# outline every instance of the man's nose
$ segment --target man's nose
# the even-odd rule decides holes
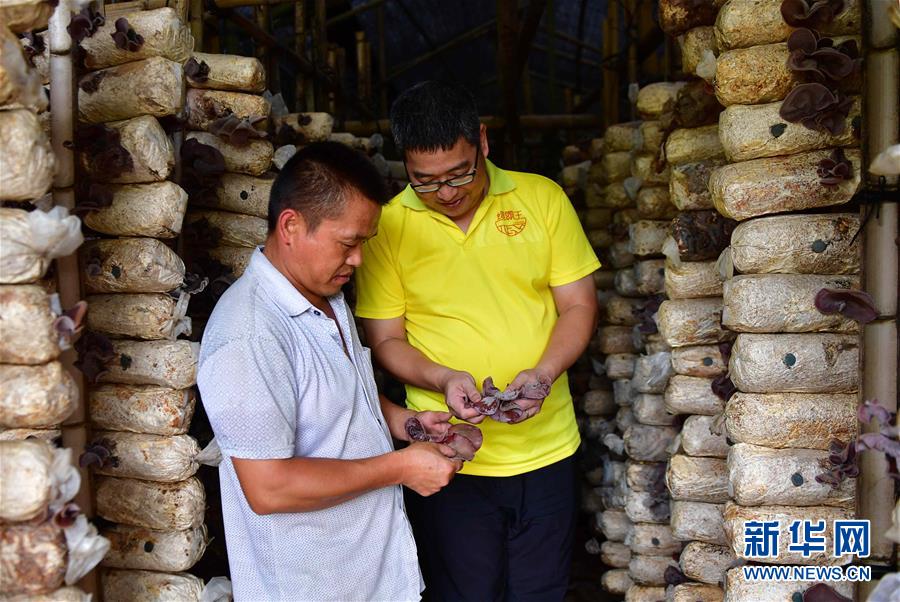
[[[446,202],[452,200],[456,194],[456,190],[452,187],[446,184],[443,184],[436,193],[438,197],[442,201]]]
[[[352,249],[347,258],[345,263],[350,266],[355,268],[360,266],[362,262],[362,245],[358,245]]]

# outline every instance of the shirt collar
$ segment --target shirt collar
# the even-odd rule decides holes
[[[486,197],[500,195],[511,191],[516,188],[516,183],[507,171],[496,166],[485,157],[484,162],[486,167],[490,183]],[[428,209],[422,202],[410,185],[407,185],[405,189],[400,193],[399,198],[400,203],[409,208],[415,210],[426,210]]]
[[[259,246],[254,250],[245,273],[255,276],[260,282],[263,288],[279,308],[292,317],[302,314],[309,310],[313,309],[313,306],[270,261],[262,252],[263,247]],[[338,300],[342,298],[343,293],[339,292],[328,300]]]

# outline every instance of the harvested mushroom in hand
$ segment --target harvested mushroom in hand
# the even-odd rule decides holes
[[[475,454],[482,445],[483,437],[480,429],[472,425],[466,424],[453,424],[446,433],[441,435],[429,434],[420,420],[414,416],[408,419],[405,424],[406,432],[411,441],[429,442],[446,445],[453,449],[457,454],[451,459],[469,461],[473,459]]]
[[[482,399],[478,402],[467,403],[467,407],[473,407],[482,414],[487,415],[500,422],[511,423],[517,423],[527,418],[526,411],[521,402],[525,400],[542,400],[548,396],[551,389],[551,383],[545,379],[534,382],[528,383],[521,387],[513,388],[508,387],[503,391],[499,390],[493,383],[492,377],[487,377],[483,383],[482,390]]]

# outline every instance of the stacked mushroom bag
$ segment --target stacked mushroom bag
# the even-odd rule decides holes
[[[81,42],[85,66],[95,70],[79,80],[79,113],[82,124],[76,140],[81,166],[91,185],[84,187],[79,203],[86,211],[84,224],[105,237],[89,241],[81,249],[82,283],[89,295],[88,333],[80,340],[80,368],[90,382],[89,411],[94,437],[82,457],[82,464],[94,466],[96,513],[111,523],[104,531],[112,546],[102,565],[110,569],[177,573],[189,569],[201,556],[206,545],[204,489],[193,475],[198,468],[198,443],[186,434],[193,412],[198,344],[177,338],[191,332],[183,262],[170,246],[181,231],[188,194],[168,178],[173,175],[174,146],[159,120],[170,122],[184,110],[184,64],[193,49],[193,37],[173,9],[164,8],[131,14],[108,23],[93,15]],[[109,596],[111,572],[103,574],[103,589]],[[136,584],[139,573],[128,576]]]
[[[43,209],[50,201],[42,197],[51,187],[55,160],[37,112],[47,108],[42,77],[26,57],[16,35],[34,39],[33,30],[45,28],[53,7],[42,2],[22,2],[0,6],[0,179],[0,201],[18,206],[0,208],[0,409],[0,550],[0,596],[4,599],[42,597],[79,601],[90,599],[74,585],[98,563],[110,545],[70,501],[79,492],[80,474],[72,464],[71,450],[55,448],[54,441],[61,437],[60,425],[74,412],[80,399],[77,384],[59,359],[80,330],[86,304],[82,302],[63,313],[57,294],[48,293],[56,284],[45,276],[54,258],[71,255],[83,240],[80,221],[63,208]]]
[[[582,510],[592,516],[591,523],[597,537],[588,541],[585,547],[591,554],[599,554],[603,564],[614,569],[605,572],[601,578],[602,587],[623,593],[631,583],[626,575],[630,552],[623,542],[627,525],[624,513],[624,463],[620,453],[609,449],[603,439],[615,431],[617,407],[613,400],[612,377],[607,371],[606,354],[601,351],[601,336],[598,330],[592,339],[584,355],[572,368],[577,372],[569,377],[574,390],[583,385],[583,391],[575,395],[577,418],[582,439],[580,462],[584,477],[582,484]],[[561,184],[576,204],[579,217],[593,247],[606,268],[609,261],[605,253],[611,243],[608,227],[611,222],[612,212],[598,203],[598,169],[605,151],[603,138],[590,140],[588,154],[590,159],[585,161],[584,152],[574,147],[565,149]],[[608,303],[613,296],[614,270],[602,269],[594,273],[600,312],[600,324],[607,323]]]
[[[568,371],[576,409],[576,417],[582,441],[579,458],[579,466],[582,476],[581,510],[589,515],[595,535],[584,544],[588,553],[598,555],[606,566],[618,569],[627,568],[628,551],[622,542],[624,532],[616,541],[610,540],[602,525],[602,512],[608,508],[624,508],[624,500],[617,486],[620,478],[624,476],[624,463],[611,456],[603,441],[604,436],[614,431],[616,406],[613,400],[612,385],[605,372],[604,357],[599,350],[599,339],[596,332],[586,351]],[[586,190],[592,161],[584,159],[587,153],[575,145],[563,150],[563,166],[559,182],[571,200],[596,252],[608,245],[609,236],[605,225],[591,231],[585,224],[589,208],[585,207]],[[603,321],[607,302],[612,293],[614,271],[600,270],[594,274],[601,319]],[[590,142],[592,158],[599,159],[602,142],[598,139]],[[598,243],[595,232],[602,232],[603,238]]]
[[[857,425],[855,410],[858,385],[858,323],[872,310],[859,287],[859,219],[847,213],[789,215],[785,213],[847,203],[859,187],[860,153],[853,148],[859,140],[859,45],[860,5],[854,0],[828,3],[821,11],[807,11],[804,2],[729,0],[720,10],[715,31],[719,50],[715,79],[716,96],[726,107],[720,116],[719,135],[729,163],[713,171],[708,186],[714,204],[721,213],[742,222],[732,232],[730,248],[720,257],[719,268],[724,280],[722,326],[739,333],[730,352],[727,386],[733,392],[725,408],[725,427],[732,444],[727,457],[728,488],[733,500],[725,506],[725,536],[737,556],[748,561],[825,565],[850,561],[814,551],[808,556],[787,549],[792,521],[824,521],[828,548],[835,520],[854,517],[856,485],[840,467],[841,453],[855,436]],[[726,579],[726,600],[790,600],[810,587],[812,583],[777,583],[763,593],[763,584],[747,583],[739,570],[731,570]],[[752,521],[781,520],[781,545],[777,560],[748,557],[743,524]],[[844,596],[853,592],[842,584],[831,584]]]
[[[273,162],[274,148],[267,135],[270,103],[262,94],[266,84],[265,72],[259,60],[251,57],[194,53],[186,66],[188,88],[186,102],[188,132],[181,152],[182,180],[188,189],[191,209],[187,217],[188,244],[212,259],[213,271],[206,260],[202,272],[210,278],[239,276],[245,269],[254,248],[264,242],[267,231],[268,197],[275,177],[270,172]]]
[[[73,586],[97,564],[110,547],[109,541],[98,535],[96,529],[70,500],[77,494],[80,486],[80,474],[72,463],[71,450],[55,448],[51,442],[36,438],[14,440],[0,440],[0,521],[4,527],[0,531],[0,545],[4,551],[0,559],[0,595],[6,600],[64,600],[87,602],[91,597]]]
[[[616,275],[617,297],[610,302],[609,319],[621,325],[623,336],[630,336],[633,355],[630,359],[630,373],[619,374],[614,384],[616,401],[621,407],[618,424],[622,439],[609,437],[610,444],[619,444],[626,458],[625,495],[625,514],[630,524],[625,541],[631,553],[628,570],[632,584],[625,593],[628,599],[652,599],[661,594],[666,572],[681,545],[673,539],[668,525],[669,502],[664,483],[665,461],[674,432],[671,417],[664,412],[661,393],[670,374],[668,346],[661,340],[651,319],[662,299],[662,246],[668,222],[674,212],[664,185],[667,174],[657,169],[656,159],[661,141],[659,118],[667,102],[674,98],[682,84],[651,84],[640,91],[637,100],[638,113],[647,120],[613,126],[606,132],[607,139],[622,139],[620,147],[629,154],[629,176],[622,185],[631,205],[617,213],[613,233],[634,263]]]
[[[602,309],[600,317],[600,326],[589,347],[589,351],[597,385],[584,397],[585,411],[592,410],[587,403],[597,401],[602,415],[588,417],[582,436],[600,460],[597,472],[587,475],[596,485],[591,493],[598,501],[594,521],[596,530],[604,539],[600,547],[601,560],[611,568],[600,577],[603,588],[620,596],[632,585],[627,568],[632,554],[624,541],[631,523],[624,511],[627,492],[624,476],[625,471],[624,454],[619,437],[615,435],[619,423],[612,381],[630,377],[635,357],[630,338],[621,336],[630,331],[630,327],[611,317],[610,312],[616,312],[615,271],[605,270],[594,274]],[[623,144],[613,131],[610,144],[605,137],[591,142],[591,160],[585,190],[585,208],[582,218],[586,232],[603,265],[616,269],[634,262],[624,245],[616,242],[612,235],[614,213],[630,205],[621,183],[628,175],[628,153],[623,151]],[[609,194],[611,187],[617,188],[613,198]],[[610,438],[617,442],[610,445]]]
[[[715,213],[705,187],[712,168],[725,162],[715,123],[720,109],[711,87],[703,79],[693,79],[685,83],[659,119],[663,128],[663,148],[656,161],[666,167],[668,194],[677,212],[664,235],[666,300],[661,303],[654,320],[665,343],[671,347],[668,368],[673,372],[660,396],[661,411],[681,431],[669,450],[672,454],[664,471],[666,487],[671,499],[670,523],[674,540],[684,543],[677,564],[666,573],[669,599],[721,600],[724,567],[735,560],[724,544],[721,510],[727,498],[725,459],[727,448],[724,435],[715,433],[714,416],[721,413],[725,403],[714,394],[713,380],[724,368],[719,345],[733,338],[719,324],[722,307],[721,284],[715,265],[717,256],[728,243],[733,222]],[[709,39],[709,31],[694,32],[694,28],[709,28],[694,21],[664,24],[664,28],[682,33],[682,39]],[[708,5],[706,19],[714,19],[715,11]],[[683,63],[700,61],[697,57],[683,56]],[[660,16],[668,13],[661,2]]]

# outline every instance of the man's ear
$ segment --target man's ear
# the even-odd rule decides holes
[[[304,236],[307,231],[307,224],[301,213],[293,209],[284,209],[278,217],[276,224],[276,232],[289,247],[292,239],[298,236]]]
[[[482,123],[480,125],[480,145],[483,157],[487,158],[489,154],[489,147],[486,124]]]

